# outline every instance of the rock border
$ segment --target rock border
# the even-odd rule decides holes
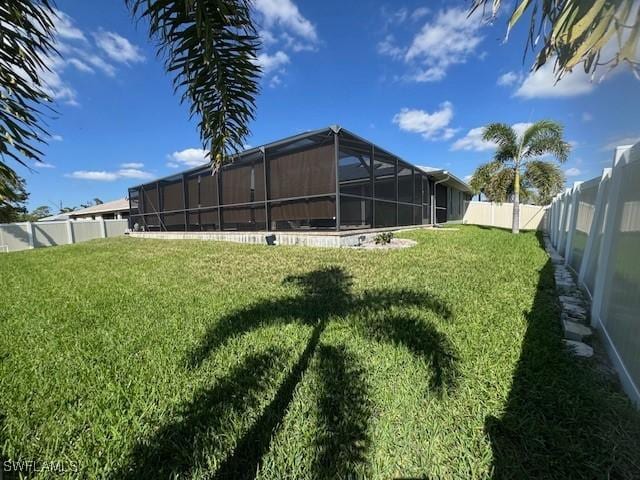
[[[352,248],[363,250],[389,250],[407,248],[413,247],[417,245],[416,241],[410,239],[398,238],[393,238],[390,243],[384,244],[376,244],[374,240],[369,240],[362,243],[358,245],[351,247]]]
[[[553,265],[556,290],[562,310],[560,316],[564,337],[565,347],[578,357],[589,358],[594,355],[593,347],[584,342],[594,335],[589,323],[590,302],[585,297],[575,282],[573,275],[565,265],[565,260],[556,250],[551,243],[549,238],[546,234],[543,238],[545,248]]]

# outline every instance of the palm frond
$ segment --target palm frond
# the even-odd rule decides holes
[[[553,163],[540,160],[534,160],[527,163],[523,176],[526,184],[531,185],[537,192],[536,199],[536,203],[542,205],[546,205],[550,203],[553,197],[563,189],[565,182],[565,176],[559,167]]]
[[[256,63],[259,40],[251,19],[249,0],[126,0],[135,17],[148,19],[150,36],[158,41],[158,54],[166,57],[166,70],[173,75],[174,90],[181,93],[181,100],[189,102],[191,115],[197,117],[201,140],[210,155],[210,159],[219,166],[227,153],[242,150],[244,138],[249,134],[248,123],[253,119],[260,71]]]
[[[513,164],[518,157],[518,146],[515,144],[508,144],[510,145],[498,146],[494,154],[494,161],[506,165]]]
[[[554,134],[562,137],[563,127],[557,122],[549,120],[539,120],[531,125],[523,132],[521,141],[523,146],[527,147],[531,141],[533,139],[542,134]]]
[[[499,203],[510,201],[514,194],[515,178],[515,168],[503,168],[492,176],[484,192],[487,197],[492,201]],[[520,201],[527,202],[531,200],[532,196],[531,185],[527,183],[526,179],[520,176]]]
[[[483,164],[476,168],[470,180],[469,184],[475,194],[477,194],[485,191],[491,179],[502,167],[501,162],[492,161],[487,163]]]
[[[483,140],[493,142],[500,146],[507,146],[511,147],[517,145],[517,137],[515,132],[510,125],[503,123],[491,123],[485,127],[483,134]]]
[[[563,138],[563,127],[558,123],[553,121],[543,120],[535,123],[524,132],[523,137],[523,141],[524,149],[523,156],[527,158],[538,157],[547,153],[553,155],[561,164],[567,160],[571,147]]]
[[[13,0],[0,7],[0,182],[9,182],[18,177],[5,161],[9,158],[30,169],[29,160],[40,160],[42,153],[36,145],[44,142],[48,135],[42,124],[41,105],[52,102],[46,86],[42,81],[42,72],[49,70],[45,62],[47,57],[57,54],[53,45],[53,20],[55,13],[49,0]],[[10,182],[4,186],[3,190],[11,190]]]
[[[485,191],[486,196],[492,201],[500,203],[506,202],[511,194],[513,193],[514,189],[515,170],[512,168],[503,168],[493,175],[490,180]]]
[[[507,34],[526,12],[530,11],[529,33],[525,51],[530,47],[532,50],[541,45],[532,69],[536,70],[549,61],[554,61],[554,70],[558,79],[581,63],[586,73],[594,73],[599,66],[606,65],[612,69],[622,62],[627,63],[638,76],[640,72],[640,62],[637,57],[640,40],[640,10],[637,0],[589,0],[577,1],[555,0],[519,0],[508,22]],[[600,60],[605,47],[613,41],[617,41],[617,48],[613,57]],[[499,0],[491,0],[492,5],[491,14],[492,18],[496,18],[503,2]],[[472,0],[471,12],[481,7],[484,11],[489,0]]]

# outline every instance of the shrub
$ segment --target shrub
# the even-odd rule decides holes
[[[375,243],[379,245],[389,244],[393,238],[394,236],[393,232],[383,232],[378,234],[374,237],[374,239]]]

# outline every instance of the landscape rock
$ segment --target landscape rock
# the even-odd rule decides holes
[[[592,330],[588,327],[582,324],[578,323],[568,320],[563,320],[562,324],[563,324],[564,335],[567,340],[581,341],[586,338],[592,335]]]
[[[592,347],[584,343],[579,341],[569,340],[564,340],[565,346],[575,355],[579,357],[586,358],[592,357],[594,352]]]

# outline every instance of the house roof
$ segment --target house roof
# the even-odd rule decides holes
[[[41,218],[37,220],[38,222],[49,221],[55,221],[68,220],[70,216],[66,213],[62,214],[58,214],[45,217]]]
[[[416,162],[408,162],[400,157],[379,146],[373,142],[362,137],[338,125],[332,125],[327,127],[315,130],[308,131],[256,147],[251,148],[231,156],[236,158],[259,152],[262,150],[297,141],[301,142],[310,137],[325,133],[333,132],[337,134],[342,131],[351,136],[373,145],[378,150],[384,151],[406,163],[413,165],[439,180],[438,176],[445,178],[444,184],[455,187],[467,193],[472,193],[471,188],[463,181],[449,172],[445,170],[429,167],[419,167]],[[174,174],[154,180],[149,183],[171,178],[177,175],[191,173],[208,167],[209,164],[203,164],[193,168]],[[130,188],[140,187],[143,185],[137,185]]]
[[[443,169],[436,169],[431,167],[419,166],[420,169],[427,173],[434,178],[437,182],[441,182],[445,185],[451,186],[456,188],[466,193],[472,194],[473,192],[469,185],[465,182],[454,175],[448,171]]]
[[[98,214],[114,212],[127,211],[129,210],[129,203],[128,199],[124,198],[107,202],[89,207],[68,212],[68,215],[73,218],[73,217],[94,215]]]

